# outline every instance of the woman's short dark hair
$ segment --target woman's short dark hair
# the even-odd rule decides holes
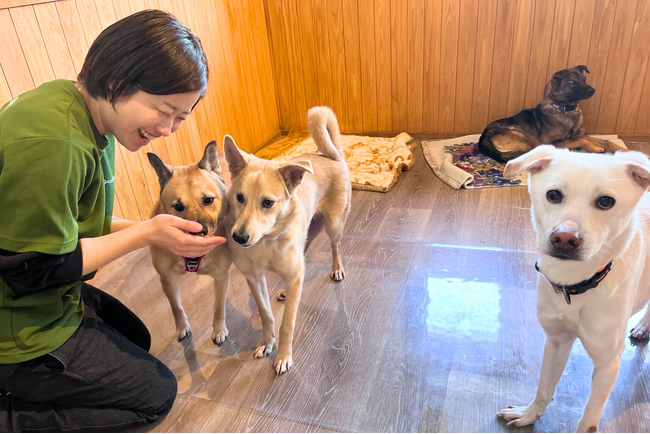
[[[207,60],[199,39],[171,14],[158,10],[144,10],[120,20],[103,30],[93,43],[89,50],[77,79],[86,89],[92,97],[107,100],[113,105],[121,98],[127,98],[140,90],[149,94],[166,95],[198,91],[203,97],[207,91],[208,73]]]

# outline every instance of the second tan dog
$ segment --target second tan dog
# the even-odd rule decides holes
[[[351,190],[348,168],[343,155],[338,125],[334,113],[328,107],[315,107],[308,112],[308,128],[322,155],[312,154],[284,162],[263,160],[240,150],[229,135],[224,140],[224,151],[232,177],[228,197],[231,208],[228,218],[232,230],[226,235],[234,263],[247,280],[259,310],[263,328],[263,337],[255,353],[256,358],[263,357],[271,353],[275,344],[274,321],[264,274],[265,270],[275,271],[283,278],[286,286],[286,305],[280,331],[279,349],[274,365],[277,374],[282,374],[292,367],[292,340],[304,276],[304,251],[324,226],[331,241],[333,260],[331,278],[339,282],[345,276],[340,253],[340,240],[350,208]]]
[[[172,167],[163,162],[155,153],[148,153],[148,157],[158,176],[161,188],[160,197],[153,211],[152,216],[163,214],[175,215],[184,219],[198,222],[203,225],[202,235],[214,235],[225,236],[224,218],[228,210],[228,204],[225,199],[226,189],[222,176],[216,143],[212,141],[206,146],[203,157],[199,162],[186,166]],[[226,341],[228,334],[225,322],[225,310],[226,298],[229,282],[230,254],[226,243],[218,246],[202,258],[183,258],[155,245],[150,246],[153,265],[160,276],[162,287],[170,303],[176,326],[178,340],[183,339],[190,334],[190,325],[182,305],[177,281],[185,272],[193,272],[210,275],[214,278],[215,299],[212,341],[219,346]]]

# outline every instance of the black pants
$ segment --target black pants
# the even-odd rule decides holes
[[[164,364],[148,353],[151,338],[146,327],[137,316],[115,298],[92,286],[82,283],[82,296],[85,311],[83,321],[75,333],[57,350],[36,359],[14,365],[0,365],[0,388],[9,393],[0,397],[0,431],[12,432],[55,431],[120,431],[134,425],[154,423],[164,418],[171,408],[176,396],[177,383],[173,374]]]

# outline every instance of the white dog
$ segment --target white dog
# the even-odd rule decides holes
[[[614,156],[578,153],[549,146],[541,146],[507,164],[504,175],[509,178],[529,171],[529,192],[532,204],[531,212],[539,248],[537,317],[547,336],[536,398],[528,406],[516,407],[508,406],[497,414],[513,425],[520,426],[532,424],[541,417],[552,399],[576,338],[580,338],[594,365],[591,394],[578,427],[578,432],[596,432],[604,406],[616,380],[626,335],[626,325],[630,316],[642,309],[650,298],[650,194],[645,193],[650,183],[650,160],[639,152],[617,152]],[[650,308],[629,335],[638,339],[647,339],[650,328]]]

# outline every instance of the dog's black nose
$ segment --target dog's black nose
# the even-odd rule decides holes
[[[551,234],[550,240],[553,246],[559,251],[563,253],[567,253],[572,251],[579,247],[581,243],[581,238],[579,233],[573,231],[563,230],[557,230]]]
[[[242,245],[246,244],[250,238],[248,234],[242,235],[240,235],[235,232],[232,235],[233,240],[239,244]]]

